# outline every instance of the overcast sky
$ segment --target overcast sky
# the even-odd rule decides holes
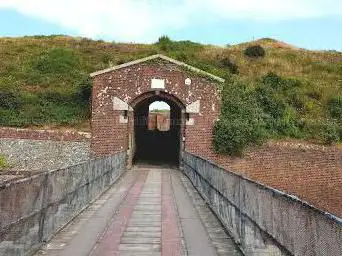
[[[172,39],[179,40],[187,39],[204,43],[223,45],[242,42],[263,37],[272,37],[302,47],[310,49],[333,49],[342,50],[342,0],[208,0],[76,0],[0,0],[0,36],[14,36],[44,34],[65,34],[119,42],[155,42],[160,35],[169,35]]]

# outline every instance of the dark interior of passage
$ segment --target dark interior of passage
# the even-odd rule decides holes
[[[179,165],[181,124],[181,108],[176,103],[171,100],[163,98],[157,95],[155,95],[137,104],[134,109],[134,122],[135,144],[135,152],[133,160],[135,164],[164,164]],[[149,105],[156,101],[163,101],[170,106],[170,129],[167,131],[161,131],[157,129],[153,130],[149,130],[148,123],[149,109]]]

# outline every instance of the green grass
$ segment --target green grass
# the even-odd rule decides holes
[[[3,170],[8,168],[9,166],[5,158],[1,153],[0,156],[0,170]]]
[[[87,130],[90,116],[88,96],[90,88],[88,74],[92,72],[135,59],[158,53],[164,54],[229,80],[245,86],[251,94],[252,99],[264,115],[263,120],[268,137],[276,138],[293,137],[323,143],[334,142],[341,132],[340,101],[342,93],[342,53],[335,51],[311,51],[300,49],[272,39],[264,39],[248,43],[224,47],[205,45],[188,41],[173,41],[164,36],[156,44],[129,44],[105,42],[59,35],[52,36],[39,36],[16,38],[0,38],[0,126],[28,127],[35,126],[74,127]],[[267,51],[264,58],[248,58],[243,54],[247,46],[260,44]],[[236,128],[241,122],[245,125],[246,120],[237,119],[235,123]],[[227,128],[227,123],[219,128],[223,131]],[[271,88],[278,82],[282,84],[277,88]],[[267,79],[280,79],[281,81],[266,81]],[[272,78],[271,73],[277,75]],[[227,114],[230,119],[235,118]],[[231,82],[228,87],[235,83]]]

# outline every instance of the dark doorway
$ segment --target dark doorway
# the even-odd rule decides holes
[[[180,106],[171,100],[155,95],[137,104],[134,109],[135,154],[133,160],[135,164],[143,164],[162,165],[166,164],[174,166],[178,166],[179,162],[180,152],[181,122],[182,112]],[[163,107],[158,109],[158,105]]]

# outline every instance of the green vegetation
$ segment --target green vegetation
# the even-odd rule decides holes
[[[252,58],[257,58],[264,57],[266,53],[263,47],[259,45],[253,45],[255,46],[250,46],[245,49],[244,54],[246,56]]]
[[[216,149],[221,152],[231,154],[240,154],[246,146],[261,142],[268,138],[298,138],[326,144],[341,141],[342,125],[341,109],[342,89],[342,53],[335,51],[308,51],[271,39],[262,39],[254,42],[224,47],[205,45],[188,41],[174,41],[166,36],[161,37],[154,45],[112,43],[58,35],[54,36],[40,36],[17,38],[0,38],[0,125],[21,127],[38,126],[70,126],[80,129],[89,129],[88,122],[90,114],[89,100],[91,88],[91,82],[88,77],[91,72],[157,53],[161,53],[189,64],[221,77],[228,78],[223,88],[223,106],[221,120],[216,124],[214,141]],[[245,54],[249,51],[253,51],[252,58]]]
[[[6,159],[5,158],[1,153],[0,155],[0,170],[8,168],[9,166],[7,163]]]
[[[262,111],[258,106],[256,99],[253,95],[253,91],[244,84],[235,80],[229,79],[224,86],[222,93],[222,104],[220,120],[215,124],[214,131],[214,144],[216,151],[224,154],[237,155],[241,155],[246,146],[261,143],[265,137],[265,128],[264,115]]]
[[[307,91],[308,87],[302,82],[296,79],[283,78],[273,73],[268,73],[253,84],[248,84],[241,82],[238,78],[227,80],[222,93],[222,101],[221,118],[216,124],[214,131],[214,144],[215,148],[218,152],[232,155],[241,155],[247,146],[258,144],[267,139],[295,138],[309,140],[316,142],[327,144],[337,143],[342,141],[342,105],[341,97],[335,97],[329,100],[327,107],[330,115],[325,118],[312,118],[313,114],[321,107],[321,103]]]

